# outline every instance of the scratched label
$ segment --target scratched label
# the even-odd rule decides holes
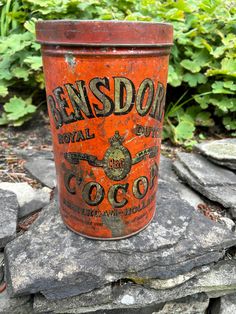
[[[73,56],[73,65],[69,64],[67,59],[62,56],[53,61],[55,68],[61,68],[53,74],[45,72],[47,87],[47,99],[52,132],[56,167],[57,171],[61,214],[64,222],[71,229],[83,235],[94,238],[105,239],[122,238],[135,233],[144,228],[154,216],[158,181],[158,167],[160,155],[161,133],[164,110],[168,58],[161,56],[153,58],[142,57],[138,58],[115,58],[110,57],[101,63],[99,59],[95,62],[92,57],[81,58]],[[48,68],[52,57],[44,55],[44,68]]]

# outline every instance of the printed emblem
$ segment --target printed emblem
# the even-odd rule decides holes
[[[131,169],[132,165],[134,165],[145,159],[146,156],[149,156],[149,158],[153,158],[157,156],[158,149],[156,146],[143,150],[136,154],[133,159],[128,149],[124,145],[123,147],[124,137],[120,137],[119,131],[115,131],[115,133],[113,137],[109,139],[110,147],[106,151],[103,160],[98,160],[96,156],[91,155],[82,153],[73,152],[65,153],[64,156],[67,161],[72,164],[79,164],[80,160],[85,160],[92,166],[99,167],[103,167],[104,171],[108,178],[115,181],[119,181],[123,179],[127,176]]]

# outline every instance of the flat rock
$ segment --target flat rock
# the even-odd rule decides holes
[[[200,195],[193,190],[188,187],[180,182],[177,175],[176,174],[173,170],[173,164],[172,160],[161,155],[159,170],[159,180],[163,180],[171,184],[172,184],[173,187],[178,193],[181,198],[182,199],[186,201],[192,206],[196,209],[197,209],[199,204],[203,204],[205,202],[204,201]]]
[[[24,165],[25,169],[36,179],[42,183],[50,188],[54,188],[56,185],[56,174],[55,165],[54,161],[47,159],[42,159],[36,159],[32,161],[27,161]]]
[[[96,292],[92,293],[88,293],[83,295],[67,299],[56,301],[51,301],[47,304],[46,300],[42,295],[37,295],[34,300],[34,309],[35,313],[45,313],[45,311],[50,311],[50,313],[71,313],[75,314],[90,313],[102,314],[103,313],[112,313],[121,314],[125,313],[130,314],[168,314],[172,313],[177,314],[204,314],[209,304],[209,299],[204,293],[186,297],[171,302],[161,303],[156,299],[155,292],[149,291],[139,286],[135,289],[131,284],[127,284],[124,288],[119,287],[115,288],[111,291],[104,291],[104,289],[111,290],[106,288],[102,289],[95,295]],[[100,301],[97,297],[100,293],[103,302],[99,302],[100,305],[94,301],[93,296],[95,300]],[[110,298],[104,298],[104,295],[107,296],[107,292],[109,292]]]
[[[4,255],[1,251],[0,253],[0,283],[1,283],[4,277]]]
[[[27,296],[14,298],[10,298],[6,290],[4,292],[0,293],[0,313],[3,314],[33,314],[33,304],[31,296]]]
[[[48,151],[44,150],[39,151],[34,149],[20,149],[16,148],[18,149],[14,149],[14,153],[19,156],[26,160],[31,161],[37,159],[43,159],[50,160],[54,160],[54,156],[52,151]]]
[[[209,305],[209,298],[204,294],[196,294],[198,295],[188,296],[175,301],[166,303],[163,308],[163,309],[157,312],[153,312],[152,314],[201,314],[205,314],[207,309]]]
[[[48,300],[42,295],[36,295],[34,301],[34,309],[36,313],[42,313],[46,311],[51,311],[54,313],[92,313],[98,311],[118,310],[132,310],[140,308],[145,309],[151,309],[158,313],[181,313],[176,310],[176,312],[172,309],[178,309],[178,303],[182,303],[181,306],[183,313],[198,313],[196,309],[203,313],[207,306],[210,297],[220,291],[221,295],[236,291],[236,260],[227,261],[223,260],[212,266],[208,270],[185,282],[178,286],[171,288],[164,288],[163,282],[160,286],[160,280],[151,279],[148,283],[140,285],[129,282],[114,285],[107,285],[102,288],[93,290],[93,291],[69,298],[58,300]],[[196,302],[200,304],[196,307]],[[159,311],[156,310],[159,305]],[[193,311],[194,306],[196,312]]]
[[[236,313],[236,294],[232,294],[224,296],[223,296],[214,303],[211,313],[214,314],[232,314]]]
[[[153,278],[165,279],[174,277],[187,273],[195,268],[218,260],[224,256],[225,249],[236,244],[236,235],[223,225],[214,222],[197,212],[186,202],[182,200],[169,184],[161,182],[158,193],[157,211],[152,223],[144,230],[135,236],[118,241],[95,241],[79,236],[67,229],[61,220],[56,202],[49,205],[41,214],[29,231],[9,244],[5,250],[6,275],[9,289],[13,295],[41,292],[49,299],[59,299],[87,292],[122,278],[130,278],[135,281]]]
[[[2,190],[0,188],[0,201],[1,199],[0,206],[0,248],[3,248],[10,241],[16,236],[17,217],[18,211],[18,207],[19,207],[16,196],[13,192]]]
[[[213,201],[217,202],[223,206],[223,207],[228,208],[231,214],[235,219],[236,217],[236,185],[214,186],[208,186],[200,184],[199,181],[192,174],[185,165],[178,160],[176,160],[173,164],[173,168],[180,178],[184,181],[194,189],[209,199]]]
[[[42,208],[50,203],[50,194],[51,190],[48,188],[39,189],[35,190],[27,183],[17,183],[1,182],[0,185],[0,189],[5,190],[11,191],[16,194],[19,205],[19,215],[18,213],[19,218],[26,216],[35,211]]]
[[[179,160],[198,183],[204,186],[211,187],[218,187],[231,185],[236,187],[236,174],[231,171],[218,166],[214,164],[201,155],[192,153],[188,153],[178,152],[177,155]]]
[[[199,151],[204,155],[206,156],[212,161],[223,166],[236,170],[236,139],[234,138],[227,138],[229,139],[225,139],[213,141],[208,141],[195,145],[194,148]]]

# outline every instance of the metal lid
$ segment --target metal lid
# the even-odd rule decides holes
[[[39,21],[36,25],[36,34],[37,42],[42,44],[55,45],[78,46],[86,46],[131,47],[165,47],[172,46],[173,42],[173,28],[171,24],[164,23],[142,22],[110,21],[98,21],[76,20],[50,20],[46,21]]]

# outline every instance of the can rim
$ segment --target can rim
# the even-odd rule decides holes
[[[38,21],[36,24],[36,38],[38,43],[45,45],[85,46],[118,47],[169,47],[173,45],[173,27],[170,23],[160,22],[134,21],[106,20],[47,20],[45,21]]]

